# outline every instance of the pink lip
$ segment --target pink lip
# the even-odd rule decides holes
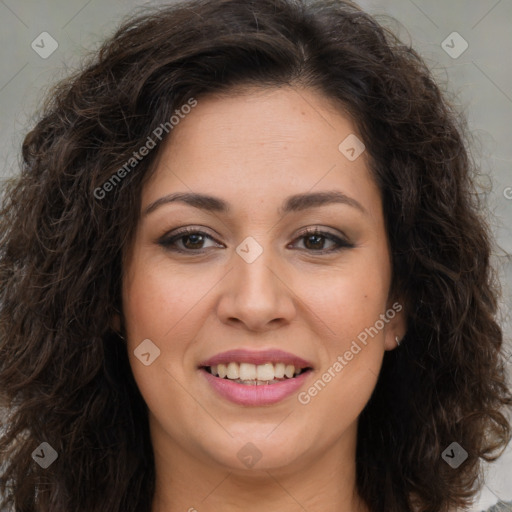
[[[247,363],[258,365],[269,363],[283,363],[289,365],[293,365],[297,368],[313,367],[312,363],[290,353],[281,350],[271,349],[260,351],[252,351],[241,349],[236,349],[220,353],[205,361],[200,363],[199,367],[210,366],[221,364],[226,364],[230,362]]]
[[[214,390],[223,397],[237,404],[247,406],[255,406],[268,405],[276,403],[291,395],[299,389],[312,372],[308,370],[296,377],[273,384],[257,385],[248,385],[237,383],[228,379],[225,379],[214,376],[204,369],[199,370],[205,377]]]

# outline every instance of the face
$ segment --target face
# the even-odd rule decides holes
[[[366,153],[357,146],[355,125],[325,98],[310,90],[284,88],[262,91],[251,90],[227,97],[206,97],[173,129],[172,137],[162,149],[155,172],[143,188],[141,215],[123,274],[123,308],[129,357],[134,376],[149,409],[151,434],[156,456],[184,465],[191,459],[209,467],[226,467],[242,471],[248,467],[246,455],[257,457],[259,469],[309,467],[325,454],[354,454],[357,420],[375,387],[384,352],[396,348],[395,337],[405,334],[400,301],[388,297],[391,281],[391,262],[379,191],[370,175]],[[189,200],[170,200],[170,194],[190,194]],[[277,376],[277,382],[254,385],[254,380],[266,381]],[[192,194],[208,195],[216,199],[195,199]],[[225,362],[228,377],[221,378]],[[234,382],[238,376],[250,383]]]

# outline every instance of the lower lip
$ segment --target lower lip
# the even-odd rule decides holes
[[[228,379],[223,379],[214,376],[202,368],[201,372],[215,391],[223,397],[239,405],[252,406],[268,405],[276,403],[291,395],[299,389],[312,372],[311,370],[306,371],[296,377],[282,381],[278,383],[263,385],[247,385],[234,382]]]

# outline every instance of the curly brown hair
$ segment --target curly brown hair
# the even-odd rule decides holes
[[[139,218],[141,188],[154,171],[158,150],[152,151],[98,200],[98,191],[147,140],[157,125],[165,123],[186,100],[210,93],[227,93],[237,86],[278,87],[288,85],[313,88],[335,101],[355,122],[367,148],[373,176],[380,189],[393,263],[393,291],[405,299],[408,330],[401,349],[386,352],[377,385],[358,422],[357,488],[372,512],[444,511],[468,505],[481,484],[481,461],[494,461],[510,441],[511,429],[503,408],[512,405],[505,377],[501,329],[496,320],[499,289],[490,261],[493,243],[474,179],[476,167],[469,154],[465,123],[443,96],[420,56],[350,1],[258,0],[193,0],[140,13],[126,21],[83,68],[54,88],[33,130],[24,138],[22,173],[5,185],[0,224],[0,451],[0,493],[6,506],[20,512],[130,512],[151,510],[155,474],[146,407],[131,373],[126,348],[112,327],[111,318],[122,310],[121,288],[124,257]],[[442,459],[441,452],[455,440],[468,452],[468,459],[455,471]],[[45,471],[30,456],[43,440],[58,452],[58,460]]]

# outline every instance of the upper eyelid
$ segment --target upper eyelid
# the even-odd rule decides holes
[[[177,232],[173,233],[174,229],[164,234],[160,239],[171,238],[177,237],[184,236],[188,234],[194,234],[198,233],[206,235],[211,238],[217,241],[216,236],[205,230],[208,228],[200,227],[187,227],[183,228],[177,228]],[[339,234],[326,230],[326,228],[320,228],[320,227],[315,226],[301,229],[297,234],[295,238],[309,235],[317,233],[321,235],[331,235],[331,236],[347,240],[348,242],[348,237],[342,232]],[[333,228],[327,228],[328,229],[335,229]]]
[[[179,238],[190,234],[198,234],[205,235],[217,242],[218,243],[222,243],[217,241],[215,236],[210,233],[203,228],[185,228],[179,229],[176,233],[170,234],[170,232],[165,234],[161,237],[162,240]]]

